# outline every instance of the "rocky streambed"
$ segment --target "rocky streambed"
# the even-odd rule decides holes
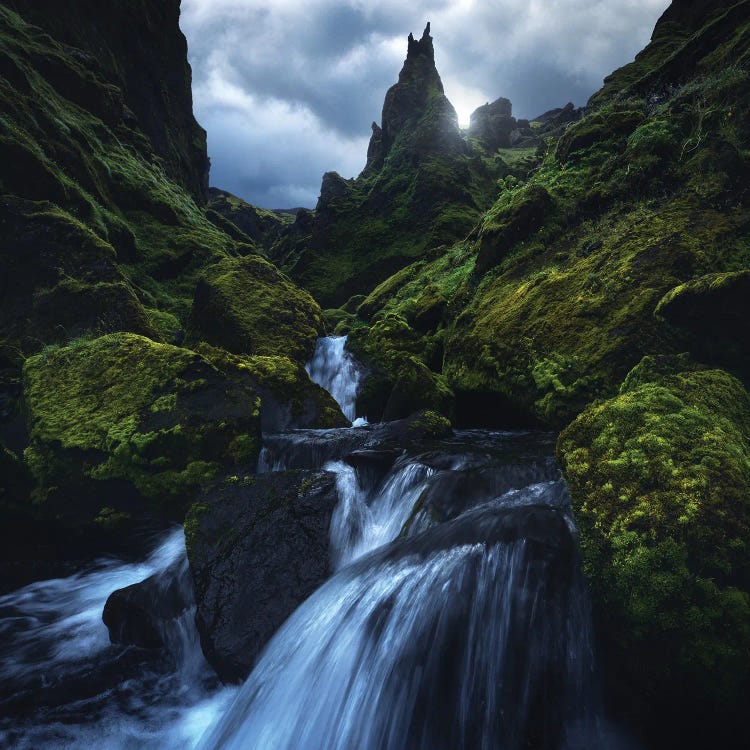
[[[183,527],[165,533],[142,563],[102,559],[69,578],[36,583],[0,598],[3,691],[0,741],[17,748],[103,747],[112,748],[347,748],[398,749],[618,747],[604,724],[599,698],[588,597],[580,571],[576,535],[567,492],[553,458],[553,437],[544,433],[456,430],[436,414],[422,413],[386,424],[265,434],[258,465],[223,475],[193,505]]]

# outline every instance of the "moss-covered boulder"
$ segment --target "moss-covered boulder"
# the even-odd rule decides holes
[[[303,363],[312,356],[317,338],[325,332],[325,325],[322,312],[311,296],[294,285],[269,262],[258,256],[251,255],[243,258],[228,258],[207,269],[197,285],[186,340],[188,344],[203,341],[223,348],[233,353],[272,356],[281,354]]]
[[[314,428],[323,429],[349,426],[350,422],[343,414],[340,408],[328,391],[311,381],[305,369],[300,363],[283,356],[254,356],[234,355],[202,342],[195,350],[230,378],[239,373],[243,379],[250,377],[261,399],[260,418],[263,432],[277,432],[300,428]]]
[[[677,329],[682,335],[692,354],[701,361],[719,365],[740,373],[744,376],[750,375],[750,271],[744,270],[739,272],[709,274],[678,286],[666,294],[656,308],[656,315]]]
[[[180,519],[193,490],[212,479],[222,467],[237,465],[254,467],[260,443],[259,399],[254,380],[240,368],[224,363],[230,374],[220,371],[197,353],[130,334],[112,334],[92,340],[81,340],[63,348],[48,349],[26,361],[24,368],[24,398],[31,440],[24,456],[36,483],[36,499],[52,512],[77,524],[95,521],[106,524],[114,518],[145,512]]]
[[[439,343],[430,337],[425,338],[411,327],[402,314],[394,313],[381,314],[370,326],[359,326],[350,332],[347,346],[365,367],[366,371],[357,399],[357,413],[365,415],[369,421],[392,420],[401,419],[421,409],[429,409],[450,415],[453,395],[442,376],[431,369],[425,362],[435,359],[431,354],[440,349]]]
[[[657,746],[696,746],[696,738],[715,741],[721,746],[742,747],[750,740],[745,713],[750,677],[750,397],[740,382],[721,370],[700,369],[681,358],[648,358],[629,375],[616,398],[590,406],[559,436],[558,457],[569,486],[580,535],[585,569],[591,584],[613,711],[644,732]]]

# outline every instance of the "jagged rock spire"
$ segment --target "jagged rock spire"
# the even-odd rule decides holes
[[[423,148],[433,147],[451,150],[462,147],[455,110],[445,97],[443,85],[435,65],[433,40],[430,34],[431,26],[428,21],[421,38],[417,40],[409,33],[407,56],[396,84],[390,88],[386,95],[382,113],[382,127],[374,125],[368,153],[366,171],[378,167],[383,161],[399,134],[404,131],[413,132],[418,127],[421,135],[419,139]],[[423,121],[428,110],[433,114]]]
[[[408,37],[408,45],[407,60],[414,57],[421,56],[427,57],[434,62],[434,53],[433,40],[430,34],[431,25],[428,21],[420,41],[416,40],[411,32]]]

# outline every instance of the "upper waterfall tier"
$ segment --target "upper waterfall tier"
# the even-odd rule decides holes
[[[321,337],[317,343],[313,357],[306,367],[308,373],[311,379],[330,393],[339,405],[343,413],[350,421],[354,422],[356,418],[356,407],[355,403],[360,381],[361,371],[355,360],[345,348],[347,337],[343,336]]]

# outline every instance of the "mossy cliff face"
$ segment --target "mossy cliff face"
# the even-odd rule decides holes
[[[5,528],[18,529],[12,545],[3,544],[2,559],[55,560],[114,549],[137,524],[180,518],[190,497],[224,467],[239,465],[253,469],[261,428],[337,426],[347,423],[332,399],[312,384],[301,366],[324,327],[319,306],[260,256],[254,240],[266,246],[292,217],[265,221],[263,231],[250,236],[227,216],[206,205],[208,165],[204,133],[193,118],[185,40],[178,27],[179,2],[75,0],[62,8],[53,2],[0,1],[0,292],[0,437],[15,453],[1,454],[11,476],[0,504]],[[18,418],[22,398],[28,421],[30,438]],[[182,346],[190,323],[189,345],[205,350],[205,357]],[[238,360],[212,343],[251,356]],[[23,395],[17,387],[24,364]]]
[[[380,349],[408,347],[455,392],[458,421],[563,427],[594,398],[612,396],[625,375],[644,355],[692,350],[695,356],[742,374],[746,349],[742,325],[715,311],[720,294],[711,291],[701,332],[677,310],[678,302],[659,304],[670,292],[705,276],[740,273],[750,265],[750,225],[745,207],[750,149],[750,80],[747,71],[750,5],[676,5],[657,26],[652,43],[633,64],[612,75],[581,120],[570,123],[559,138],[547,138],[541,160],[524,172],[499,179],[494,203],[464,241],[438,248],[386,280],[345,318],[345,329],[356,331],[359,341],[389,339]],[[423,289],[438,290],[442,299],[429,326],[413,317]],[[385,331],[378,319],[394,312],[406,323]],[[719,340],[727,341],[732,355],[721,358]]]
[[[78,0],[63,13],[51,3],[0,3],[0,157],[4,166],[0,179],[0,224],[2,228],[0,328],[0,357],[13,364],[49,343],[64,343],[86,332],[103,333],[125,330],[174,343],[181,342],[199,283],[216,264],[256,254],[253,239],[213,208],[205,209],[207,169],[205,135],[193,119],[185,41],[178,27],[179,2],[98,3]],[[254,290],[251,300],[244,294],[240,305],[268,309],[268,297],[276,297],[301,328],[284,353],[304,358],[309,350],[310,329],[320,330],[320,308],[265,265],[248,260],[242,288]],[[237,304],[221,302],[232,325],[238,325]],[[246,281],[253,269],[259,271],[256,280]]]
[[[254,206],[226,191],[211,187],[209,191],[209,209],[233,224],[236,228],[250,239],[257,247],[269,252],[284,234],[288,234],[297,212],[293,210],[285,211],[272,211]]]
[[[159,343],[140,336],[122,333],[81,341],[66,347],[49,349],[27,360],[24,367],[24,399],[31,441],[24,455],[36,484],[36,501],[52,504],[55,513],[75,520],[94,520],[105,506],[124,513],[141,512],[147,505],[160,514],[179,518],[192,491],[213,478],[221,467],[236,465],[253,466],[260,444],[260,400],[253,377],[228,361],[219,370],[195,352]]]
[[[194,119],[192,107],[191,72],[187,59],[187,42],[179,27],[180,0],[111,0],[103,3],[96,0],[68,0],[63,7],[54,0],[6,0],[5,4],[16,11],[29,23],[39,26],[58,41],[78,49],[76,57],[87,65],[97,63],[106,79],[120,89],[126,106],[132,113],[154,152],[159,158],[168,177],[186,189],[197,202],[204,203],[208,197],[209,162],[206,152],[206,133]],[[69,75],[70,88],[65,93],[71,93],[84,109],[91,109],[95,97],[81,99],[86,93],[78,88],[76,78]],[[65,72],[52,80],[53,85],[64,82]],[[82,59],[80,49],[87,53]]]
[[[686,360],[648,357],[627,377],[616,398],[590,406],[559,436],[558,456],[570,489],[580,533],[585,569],[592,584],[614,711],[624,718],[636,719],[648,735],[683,746],[682,739],[696,742],[696,734],[720,743],[718,737],[734,742],[748,732],[738,724],[750,682],[750,397],[740,382],[723,371],[695,368]]]
[[[0,84],[0,158],[4,166],[0,176],[2,243],[0,274],[5,286],[1,314],[3,358],[14,363],[49,342],[64,342],[86,330],[106,331],[127,330],[165,339],[175,337],[188,313],[198,272],[204,265],[236,250],[234,241],[208,221],[199,205],[203,195],[187,172],[194,159],[187,153],[173,153],[148,133],[151,121],[137,115],[136,87],[123,70],[112,71],[120,40],[107,47],[107,34],[126,33],[132,24],[150,21],[148,14],[140,19],[126,4],[93,4],[89,16],[54,10],[38,14],[37,4],[16,3],[20,12],[61,26],[49,32],[76,35],[69,43],[91,44],[83,49],[63,44],[27,22],[5,4],[0,4]],[[152,32],[165,35],[159,43],[148,37],[157,49],[169,44],[170,34],[179,34],[175,2],[156,9]],[[154,62],[152,70],[143,71],[150,89],[171,71]],[[174,74],[175,91],[189,85],[189,71],[182,56],[183,79]],[[162,126],[187,118],[164,113]],[[190,142],[200,150],[200,138],[190,135]],[[162,110],[155,104],[150,117]],[[190,108],[188,98],[179,111]]]

